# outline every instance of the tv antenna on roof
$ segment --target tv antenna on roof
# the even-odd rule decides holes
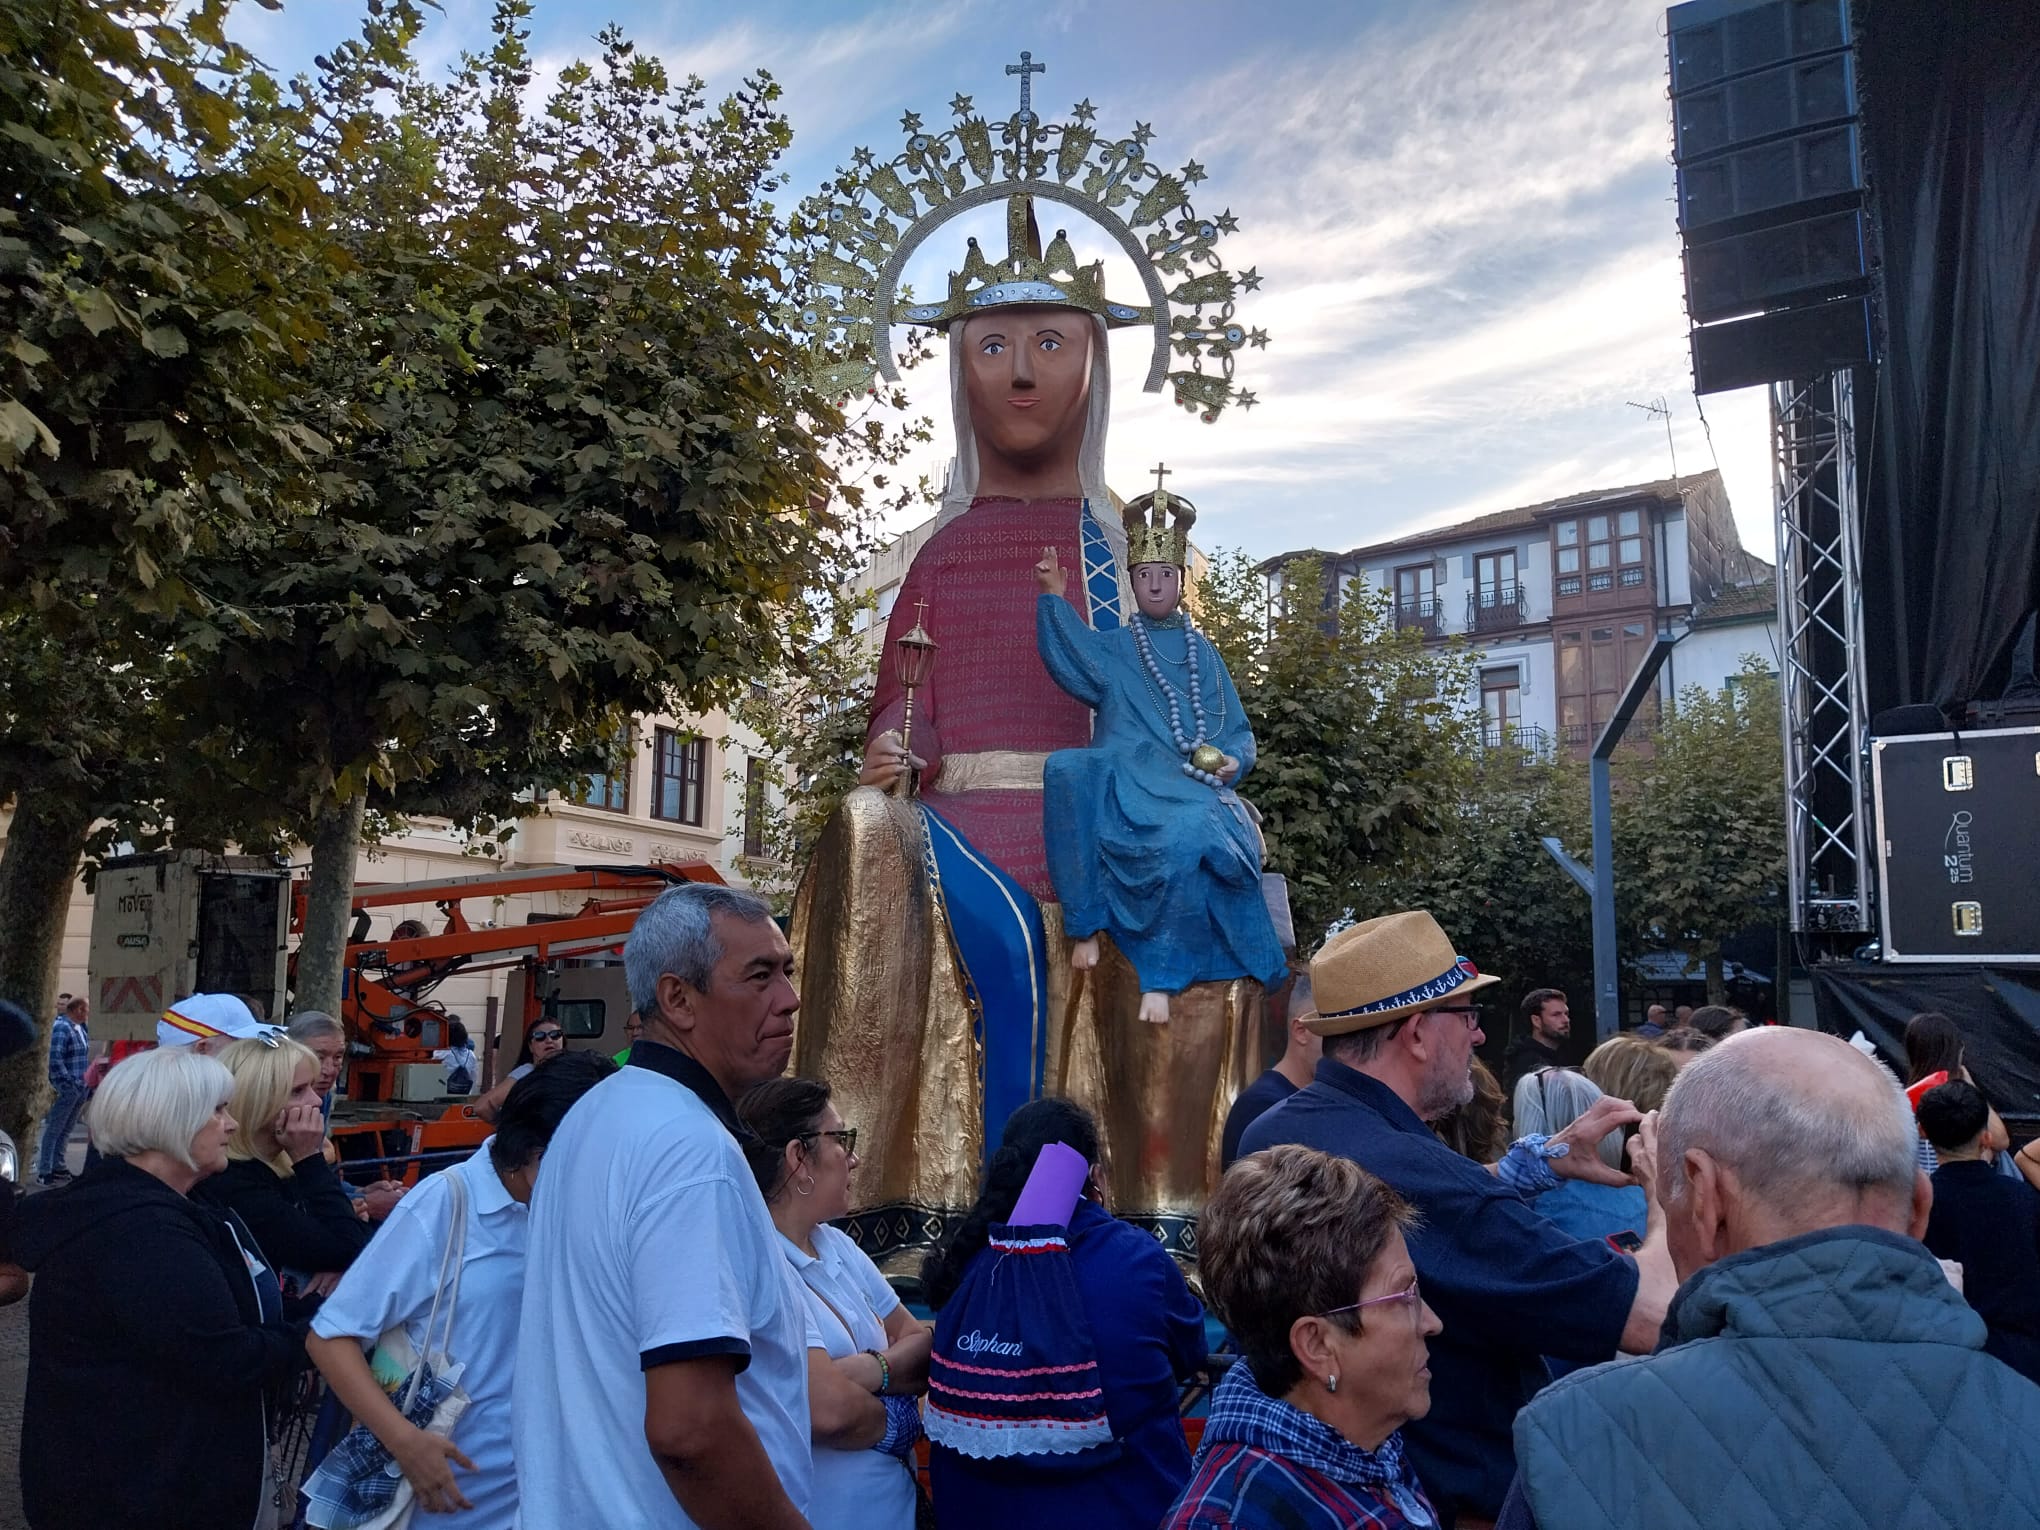
[[[1673,485],[1677,486],[1679,478],[1671,422],[1672,416],[1667,400],[1662,394],[1647,404],[1628,400],[1628,407],[1637,408],[1653,418],[1663,418],[1671,464]]]

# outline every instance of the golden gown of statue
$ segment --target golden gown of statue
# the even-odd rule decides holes
[[[877,1257],[926,1245],[975,1200],[988,1132],[995,1141],[1002,1122],[984,1120],[983,1023],[962,967],[938,881],[929,874],[928,815],[893,788],[904,769],[898,741],[904,702],[891,671],[894,640],[918,619],[939,645],[929,680],[913,694],[912,743],[921,799],[973,854],[998,866],[1040,905],[1047,991],[1029,1009],[1042,1091],[1065,1094],[1095,1112],[1106,1140],[1114,1211],[1152,1226],[1180,1252],[1194,1254],[1192,1220],[1216,1181],[1221,1130],[1234,1096],[1257,1064],[1261,989],[1251,980],[1196,985],[1174,999],[1167,1025],[1143,1024],[1133,970],[1108,944],[1096,970],[1073,974],[1042,851],[1041,770],[1048,752],[1089,742],[1091,714],[1050,680],[1034,643],[1034,563],[1050,548],[1097,591],[1123,582],[1124,531],[1101,476],[1109,381],[1102,321],[1072,308],[996,307],[949,329],[959,450],[950,499],[895,602],[872,715],[863,781],[825,828],[796,894],[792,931],[802,994],[793,1071],[828,1081],[843,1117],[861,1130],[853,1233]],[[1082,580],[1071,599],[1088,621]]]

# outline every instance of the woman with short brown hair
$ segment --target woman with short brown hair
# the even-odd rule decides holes
[[[1280,1146],[1242,1159],[1233,1166],[1199,1220],[1200,1269],[1212,1308],[1235,1336],[1244,1356],[1215,1390],[1193,1478],[1163,1524],[1163,1530],[1208,1530],[1290,1523],[1387,1530],[1434,1525],[1438,1519],[1404,1456],[1399,1427],[1430,1410],[1428,1339],[1443,1326],[1423,1299],[1403,1233],[1415,1214],[1393,1190],[1350,1160],[1298,1146]]]

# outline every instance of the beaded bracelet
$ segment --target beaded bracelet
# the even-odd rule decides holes
[[[877,1362],[880,1368],[881,1378],[878,1395],[885,1395],[889,1392],[890,1382],[890,1368],[888,1359],[883,1352],[873,1349],[864,1352]]]

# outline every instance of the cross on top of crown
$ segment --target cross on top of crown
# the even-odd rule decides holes
[[[1165,487],[1163,480],[1168,476],[1172,475],[1173,471],[1167,468],[1165,464],[1159,462],[1153,470],[1157,480],[1157,493],[1163,492]]]
[[[1009,64],[1005,66],[1005,73],[1010,76],[1019,75],[1021,88],[1020,111],[1023,127],[1032,127],[1031,96],[1031,75],[1045,73],[1046,66],[1032,61],[1031,51],[1022,50],[1019,64]]]

